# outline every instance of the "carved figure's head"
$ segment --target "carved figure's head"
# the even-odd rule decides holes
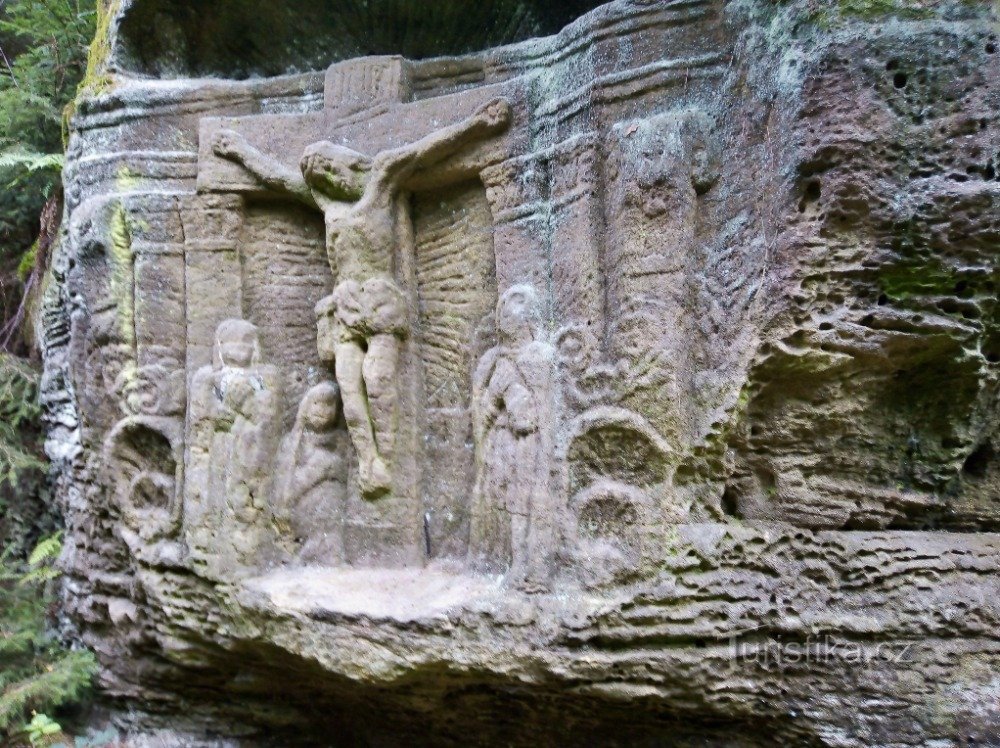
[[[525,284],[520,284],[511,287],[502,295],[498,303],[496,316],[498,336],[505,342],[526,342],[536,338],[541,326],[541,311],[536,292],[532,286]]]
[[[216,331],[215,350],[215,362],[217,367],[225,366],[239,368],[247,368],[257,363],[260,357],[258,334],[256,326],[246,320],[238,319],[229,319],[220,323]]]
[[[299,408],[299,422],[301,426],[317,432],[330,431],[334,426],[338,415],[339,401],[339,388],[334,382],[323,382],[309,389],[304,396]]]
[[[362,196],[372,165],[370,158],[352,149],[324,141],[307,146],[300,163],[300,167],[307,185],[334,200],[345,201],[356,201]]]
[[[588,327],[578,323],[573,323],[560,329],[556,336],[556,345],[562,367],[578,376],[582,376],[598,357],[599,345],[597,338]]]
[[[617,317],[612,323],[609,336],[611,358],[620,367],[624,367],[635,375],[642,371],[647,371],[656,360],[665,356],[668,349],[663,343],[664,329],[661,322],[664,314],[663,302],[647,297],[633,297],[622,304]]]

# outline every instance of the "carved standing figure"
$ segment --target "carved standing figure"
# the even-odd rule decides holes
[[[300,405],[293,429],[283,443],[279,470],[280,494],[275,513],[280,527],[294,538],[299,559],[307,563],[333,565],[344,562],[344,537],[345,503],[347,498],[345,480],[346,466],[339,449],[340,443],[336,429],[339,401],[339,389],[333,382],[323,382],[307,391]]]
[[[496,318],[498,345],[487,352],[479,363],[473,381],[473,415],[477,470],[471,526],[470,550],[472,567],[480,571],[498,572],[509,568],[514,582],[531,587],[545,586],[555,542],[553,530],[555,508],[551,502],[550,458],[553,453],[555,349],[541,338],[542,322],[537,296],[530,285],[517,285],[505,291],[498,304]]]
[[[470,144],[499,133],[510,123],[510,106],[504,99],[496,99],[483,106],[464,121],[437,131],[411,145],[380,152],[374,158],[325,140],[306,147],[297,172],[264,155],[234,131],[220,131],[212,145],[215,154],[240,164],[267,188],[282,192],[324,212],[327,253],[336,286],[334,292],[317,306],[321,352],[332,358],[350,434],[359,459],[359,479],[363,495],[372,498],[389,490],[398,392],[396,378],[401,341],[409,334],[408,301],[394,279],[393,268],[397,253],[397,218],[400,210],[399,197],[407,180],[417,171],[434,165]]]
[[[280,426],[280,390],[276,368],[261,364],[257,328],[246,320],[232,319],[221,322],[217,329],[214,350],[214,364],[198,370],[193,379],[189,414],[191,466],[188,482],[197,490],[191,508],[191,519],[203,526],[195,528],[195,535],[220,531],[226,534],[239,554],[245,558],[256,551],[264,512],[268,504],[273,462]]]

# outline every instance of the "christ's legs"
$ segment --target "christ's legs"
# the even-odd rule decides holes
[[[362,371],[368,399],[377,452],[385,460],[391,461],[393,453],[396,422],[396,408],[398,396],[397,379],[396,375],[400,344],[399,340],[393,335],[388,333],[381,333],[370,337],[368,350],[365,356]]]
[[[340,387],[344,413],[350,435],[359,459],[359,481],[362,493],[366,496],[377,496],[390,488],[388,471],[378,454],[371,420],[363,375],[363,370],[366,354],[356,341],[339,342],[336,347],[336,377]]]

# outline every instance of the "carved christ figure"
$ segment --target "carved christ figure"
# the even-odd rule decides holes
[[[408,179],[417,171],[435,165],[467,146],[502,132],[511,121],[508,101],[495,98],[463,121],[439,130],[410,145],[383,151],[372,157],[324,140],[306,147],[298,172],[268,157],[233,131],[219,131],[212,146],[216,155],[238,163],[269,189],[284,193],[324,212],[327,254],[335,282],[335,292],[317,305],[320,356],[333,361],[350,435],[358,455],[360,490],[371,499],[389,490],[397,398],[397,365],[401,342],[409,334],[408,302],[393,277],[393,266],[396,255],[398,199]]]

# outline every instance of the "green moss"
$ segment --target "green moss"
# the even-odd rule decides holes
[[[109,256],[111,264],[111,277],[110,281],[111,293],[118,312],[119,329],[123,338],[128,341],[133,341],[134,337],[133,303],[134,279],[132,244],[131,232],[126,211],[122,204],[118,203],[114,209],[110,223],[110,236],[111,240]]]
[[[679,556],[681,551],[685,544],[681,540],[679,529],[672,525],[667,530],[663,539],[663,548],[666,556],[674,557]]]
[[[882,291],[892,300],[901,301],[924,295],[951,295],[957,279],[953,270],[944,267],[938,262],[932,259],[919,259],[893,265],[881,271],[879,278],[879,284]]]
[[[113,81],[106,68],[111,55],[111,22],[118,12],[120,5],[120,0],[96,0],[97,18],[95,36],[88,50],[87,63],[83,79],[80,85],[80,92],[96,93],[111,87]]]
[[[939,0],[839,0],[829,3],[821,10],[815,11],[811,20],[822,28],[829,29],[842,23],[852,21],[877,22],[895,18],[903,20],[918,20],[932,18],[938,13],[942,4]]]
[[[128,192],[135,189],[139,182],[139,176],[125,165],[122,165],[116,173],[116,187],[119,192]]]
[[[933,2],[922,3],[911,0],[840,0],[838,9],[840,14],[845,17],[851,17],[870,21],[883,19],[890,16],[909,19],[919,19],[934,16]]]
[[[17,271],[18,276],[22,283],[27,280],[35,266],[40,242],[36,239],[27,252],[21,257]]]
[[[70,121],[74,115],[79,101],[84,96],[98,95],[107,91],[113,86],[114,80],[108,69],[108,62],[111,56],[111,24],[120,7],[121,0],[96,0],[96,27],[94,36],[88,49],[86,65],[83,77],[77,89],[76,97],[68,103],[63,111],[63,134],[64,146],[67,141]]]

